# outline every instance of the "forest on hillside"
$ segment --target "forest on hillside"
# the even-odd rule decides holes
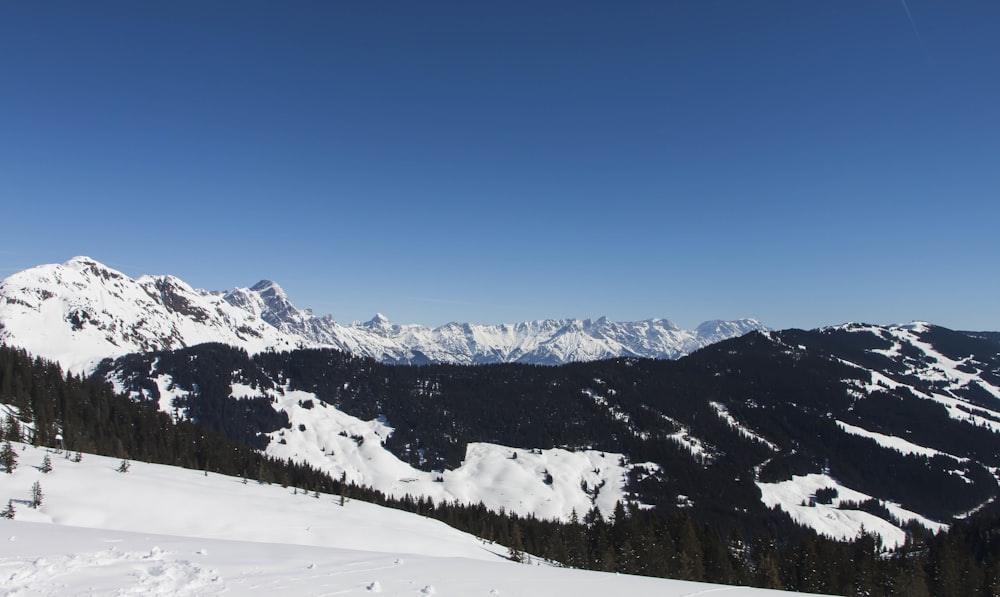
[[[865,534],[850,542],[836,542],[790,525],[784,515],[774,511],[766,522],[776,531],[772,538],[742,536],[737,529],[726,534],[694,519],[682,508],[645,510],[620,505],[605,519],[595,508],[564,524],[490,511],[479,505],[434,504],[424,499],[391,500],[373,489],[348,485],[301,464],[266,458],[256,451],[192,421],[174,421],[170,416],[114,393],[108,384],[63,374],[58,366],[5,346],[0,346],[0,403],[13,407],[3,424],[3,441],[24,441],[51,446],[61,434],[66,449],[169,464],[239,476],[259,482],[270,482],[377,503],[432,517],[510,548],[510,558],[522,560],[540,556],[569,566],[644,575],[844,595],[969,596],[1000,595],[1000,507],[991,506],[937,536],[915,534],[907,545],[893,552],[886,551],[875,536]]]

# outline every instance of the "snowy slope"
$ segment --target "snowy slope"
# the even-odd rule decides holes
[[[902,527],[909,522],[914,522],[934,532],[946,530],[948,526],[930,520],[890,502],[879,501],[880,506],[888,511],[895,520],[891,521],[864,511],[854,506],[874,499],[870,496],[844,486],[827,474],[811,474],[794,477],[790,480],[777,483],[756,483],[761,490],[763,502],[769,507],[777,507],[789,514],[797,523],[813,529],[818,533],[834,539],[850,540],[860,536],[862,532],[878,535],[887,548],[901,547],[906,541],[906,533]],[[816,502],[816,492],[824,489],[837,491],[830,504]]]
[[[239,479],[135,462],[128,473],[116,473],[117,460],[87,455],[77,464],[41,449],[19,445],[20,464],[13,474],[0,474],[0,503],[14,502],[15,521],[0,520],[0,590],[5,595],[207,595],[224,593],[243,595],[443,595],[603,597],[607,595],[678,597],[709,593],[726,597],[766,597],[791,593],[563,569],[544,565],[518,565],[502,558],[506,550],[422,517],[354,501],[341,506],[335,496],[305,494],[292,488],[242,483]],[[44,499],[37,511],[25,503],[35,481],[43,487]],[[53,459],[53,470],[45,475],[38,469],[47,452]]]
[[[753,319],[730,322],[707,322],[693,331],[681,330],[664,319],[625,323],[596,320],[546,320],[498,325],[450,324],[436,328],[414,325],[396,325],[380,314],[369,322],[341,325],[329,316],[317,317],[310,309],[297,309],[277,283],[267,281],[226,292],[209,292],[195,289],[173,276],[143,276],[135,280],[88,257],[76,257],[62,265],[44,265],[19,272],[0,282],[0,340],[25,348],[36,355],[57,361],[66,369],[77,372],[90,371],[100,359],[135,352],[180,348],[206,342],[219,342],[243,348],[252,353],[268,349],[282,350],[303,347],[331,347],[393,363],[481,363],[518,362],[550,364],[624,356],[674,359],[711,343],[764,327]]]
[[[345,413],[319,399],[312,393],[284,388],[279,391],[263,390],[233,382],[231,396],[236,399],[266,397],[275,409],[288,415],[290,427],[270,433],[266,453],[277,458],[306,463],[338,479],[345,475],[347,481],[377,489],[390,496],[401,498],[407,495],[428,497],[438,503],[455,502],[473,505],[480,503],[495,511],[504,511],[546,519],[570,520],[574,512],[581,516],[596,506],[606,516],[612,513],[617,502],[627,500],[625,488],[629,472],[637,467],[645,474],[655,473],[660,467],[651,463],[631,464],[622,454],[591,450],[571,451],[560,449],[532,450],[479,442],[469,444],[462,465],[456,469],[439,472],[422,471],[402,461],[383,446],[393,431],[383,420],[365,421]],[[169,379],[156,378],[162,390],[160,408],[171,415]],[[185,393],[175,387],[174,393]]]
[[[17,273],[0,282],[0,339],[11,345],[23,347],[35,355],[59,362],[67,370],[78,372],[90,370],[101,359],[136,352],[178,348],[206,342],[218,342],[245,347],[248,351],[255,352],[271,347],[292,349],[304,344],[300,338],[281,332],[262,319],[225,301],[221,296],[194,289],[173,276],[146,276],[134,279],[86,257],[77,257],[61,265],[44,265]]]

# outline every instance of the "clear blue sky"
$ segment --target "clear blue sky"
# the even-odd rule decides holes
[[[259,2],[247,1],[81,2],[73,1],[0,3],[0,275],[84,253],[134,276],[168,272],[207,290],[249,285],[263,278],[278,280],[296,304],[347,322],[382,311],[398,323],[505,322],[554,317],[667,318],[686,328],[707,319],[755,316],[771,327],[812,327],[849,321],[888,323],[921,319],[956,328],[1000,329],[1000,4],[995,0],[940,0],[560,2]]]

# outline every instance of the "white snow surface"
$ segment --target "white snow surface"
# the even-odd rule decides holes
[[[389,422],[382,420],[363,421],[318,400],[314,394],[285,388],[282,392],[264,392],[243,384],[233,384],[231,396],[238,397],[266,396],[274,401],[275,408],[289,415],[291,427],[271,433],[266,453],[275,457],[308,463],[332,476],[375,488],[395,497],[424,496],[437,502],[482,503],[489,508],[547,519],[569,520],[574,512],[581,517],[595,505],[605,515],[610,515],[618,501],[626,502],[625,487],[629,471],[636,466],[647,472],[660,470],[654,463],[630,464],[622,454],[592,450],[538,449],[509,447],[490,443],[469,443],[462,466],[452,470],[426,473],[402,461],[383,446],[393,431]]]
[[[19,465],[13,474],[0,474],[0,501],[15,504],[15,520],[0,520],[0,594],[8,596],[131,595],[366,595],[372,593],[402,596],[435,595],[547,597],[553,595],[603,597],[607,595],[677,597],[710,594],[722,597],[759,597],[791,595],[783,592],[565,569],[546,565],[519,565],[503,558],[507,550],[422,517],[351,500],[341,507],[337,496],[305,494],[290,487],[242,483],[240,479],[133,461],[128,473],[117,473],[118,460],[89,455],[76,464],[44,449],[18,445]],[[38,481],[45,496],[38,510],[26,505],[31,485]],[[53,459],[53,471],[44,475],[39,469],[46,453]]]
[[[762,501],[769,508],[777,507],[789,514],[796,523],[814,530],[818,533],[837,540],[850,540],[859,536],[863,530],[879,536],[886,547],[891,548],[902,546],[906,539],[906,532],[893,522],[860,510],[843,507],[845,502],[862,503],[872,498],[868,495],[846,487],[829,475],[818,473],[794,477],[790,480],[774,483],[756,482],[762,493]],[[912,520],[935,533],[948,529],[947,525],[933,521],[890,502],[878,500],[901,524]],[[837,496],[830,504],[814,503],[812,499],[819,490],[826,488],[837,489]]]
[[[465,364],[511,362],[551,364],[625,356],[677,358],[712,343],[765,327],[754,319],[704,322],[694,330],[681,330],[667,320],[656,318],[638,322],[611,322],[605,318],[542,320],[511,324],[488,325],[452,323],[434,328],[413,324],[393,324],[381,313],[370,321],[341,325],[330,316],[317,317],[310,309],[297,309],[277,283],[265,280],[251,287],[216,293],[195,289],[173,276],[143,276],[135,280],[88,257],[76,257],[65,263],[44,265],[18,272],[0,282],[0,340],[61,364],[66,371],[90,372],[101,359],[136,352],[179,348],[212,341],[242,347],[251,353],[307,347],[330,347],[388,362],[436,362]]]

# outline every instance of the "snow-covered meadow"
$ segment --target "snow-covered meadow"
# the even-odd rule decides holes
[[[507,550],[423,517],[352,500],[341,506],[339,496],[307,493],[301,490],[160,465],[132,462],[127,473],[117,472],[121,461],[87,454],[78,463],[45,449],[17,444],[18,465],[12,474],[0,473],[0,506],[14,505],[14,520],[0,520],[0,595],[191,595],[230,594],[341,595],[381,593],[388,595],[535,596],[570,595],[589,597],[615,595],[759,597],[789,593],[565,569],[541,563],[517,564],[506,559]],[[37,481],[43,493],[41,507],[30,508],[31,488]],[[52,471],[41,472],[46,454],[52,461]]]

